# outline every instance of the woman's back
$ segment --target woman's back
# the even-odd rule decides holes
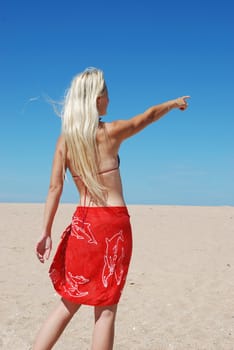
[[[105,205],[110,206],[125,206],[125,202],[124,202],[122,186],[120,174],[120,159],[118,154],[120,143],[117,139],[112,137],[112,132],[113,126],[109,123],[99,122],[99,126],[97,132],[97,136],[98,162],[98,177],[100,182],[105,189],[105,197],[106,201]],[[71,173],[78,191],[80,195],[80,204],[82,205],[97,206],[90,198],[89,193],[80,176],[76,173],[72,166],[72,163],[70,159],[69,150],[66,157],[67,162],[67,166]]]

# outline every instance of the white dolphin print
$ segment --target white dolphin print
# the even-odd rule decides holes
[[[104,265],[102,275],[102,280],[104,287],[108,288],[108,281],[110,277],[114,274],[117,285],[119,285],[121,282],[124,270],[123,267],[123,261],[125,254],[123,243],[124,242],[123,231],[121,230],[110,238],[111,239],[106,238],[106,252],[104,256]]]
[[[79,286],[82,285],[83,285],[89,282],[89,279],[85,278],[84,276],[74,275],[73,276],[71,272],[68,272],[66,277],[67,282],[69,285],[69,287],[64,286],[64,290],[70,295],[73,297],[81,297],[85,296],[89,294],[88,291],[83,292],[79,291]]]
[[[83,221],[75,217],[72,220],[72,225],[71,236],[73,236],[77,238],[82,240],[84,239],[88,240],[88,243],[93,244],[98,244],[92,232],[90,223],[83,222]]]

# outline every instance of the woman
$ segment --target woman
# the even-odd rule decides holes
[[[42,235],[36,246],[36,252],[39,259],[42,263],[49,258],[52,245],[51,236],[52,225],[62,192],[65,172],[68,168],[72,176],[80,196],[80,202],[73,216],[71,224],[65,230],[49,271],[51,279],[56,290],[62,297],[59,304],[48,318],[39,332],[34,344],[33,350],[46,350],[51,349],[72,317],[82,304],[93,305],[95,313],[95,322],[93,334],[92,350],[109,350],[113,348],[115,318],[118,304],[126,279],[132,251],[132,240],[129,216],[123,196],[119,166],[120,162],[118,152],[122,142],[140,131],[153,122],[159,119],[171,110],[176,108],[186,110],[188,95],[151,107],[144,112],[128,120],[120,120],[109,123],[101,121],[99,117],[106,114],[109,101],[107,89],[102,71],[94,68],[89,68],[74,78],[66,96],[62,116],[62,133],[58,140],[55,152],[50,185],[44,213],[44,227]]]

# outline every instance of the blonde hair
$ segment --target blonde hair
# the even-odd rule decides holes
[[[98,153],[96,139],[96,135],[99,122],[99,115],[97,107],[97,97],[103,95],[106,89],[103,71],[95,68],[89,68],[74,78],[68,91],[65,98],[62,114],[62,132],[65,138],[66,144],[74,171],[79,176],[86,187],[93,201],[97,203],[105,203],[105,187],[102,185],[98,176]]]

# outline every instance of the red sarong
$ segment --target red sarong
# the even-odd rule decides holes
[[[55,289],[63,298],[79,304],[94,305],[100,306],[118,304],[126,280],[132,252],[132,235],[131,231],[130,218],[126,207],[86,207],[78,206],[72,218],[72,222],[63,233],[53,261],[50,267],[49,274]]]

